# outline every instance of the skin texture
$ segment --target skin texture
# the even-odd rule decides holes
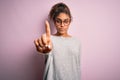
[[[70,37],[69,33],[68,35],[68,30],[70,22],[68,25],[65,25],[63,22],[63,21],[68,20],[70,19],[68,15],[64,13],[60,13],[57,17],[57,19],[63,20],[62,21],[61,25],[57,25],[57,22],[56,24],[54,20],[54,22],[57,32],[55,35],[66,37]]]
[[[38,52],[45,53],[43,54],[50,52],[52,49],[51,32],[50,27],[48,20],[47,22],[46,20],[45,25],[45,31],[44,35],[43,33],[41,37],[35,40],[34,39],[34,43]],[[56,36],[71,37],[68,33],[68,29],[70,24],[70,19],[68,15],[64,13],[60,13],[56,18],[56,19],[61,21],[61,25],[60,22],[56,21],[54,21],[54,22],[57,32],[57,33],[52,35]],[[67,22],[67,26],[66,24]]]

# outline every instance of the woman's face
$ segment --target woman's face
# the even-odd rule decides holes
[[[56,26],[57,32],[58,33],[63,35],[67,33],[70,23],[70,18],[67,14],[63,13],[60,13],[56,18],[54,22],[55,26]]]

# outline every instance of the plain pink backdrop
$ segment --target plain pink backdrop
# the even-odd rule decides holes
[[[73,20],[70,26],[69,33],[76,37],[80,40],[82,45],[81,52],[81,60],[82,80],[120,80],[120,23],[120,0],[0,0],[0,80],[42,80],[43,73],[44,69],[44,58],[42,55],[38,55],[38,53],[35,48],[33,41],[37,38],[43,33],[44,33],[44,23],[47,18],[49,12],[51,8],[55,3],[59,2],[63,2],[67,4],[71,10],[73,18]]]

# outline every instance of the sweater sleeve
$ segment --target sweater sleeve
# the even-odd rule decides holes
[[[81,77],[81,44],[79,44],[79,49],[78,47],[79,51],[77,58],[77,64],[78,72],[78,76],[79,80],[82,80],[80,79]]]

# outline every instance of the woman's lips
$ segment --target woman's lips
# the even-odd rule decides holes
[[[64,31],[64,29],[60,29],[60,31]]]
[[[61,28],[58,30],[63,31],[66,29]]]

